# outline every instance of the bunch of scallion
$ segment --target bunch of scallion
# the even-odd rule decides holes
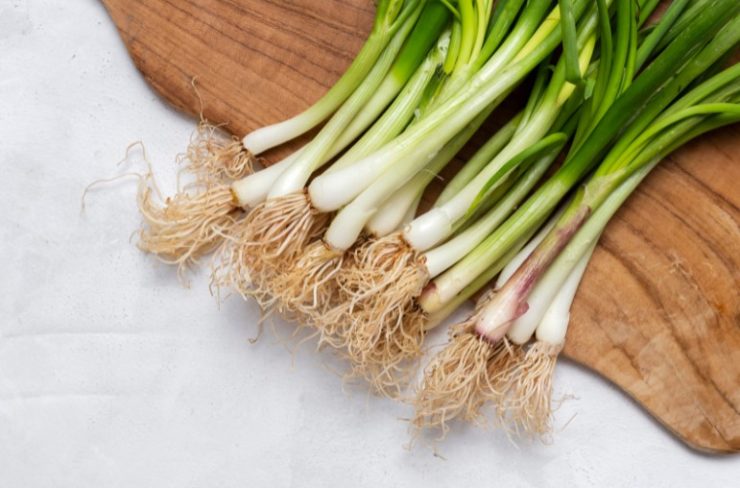
[[[655,24],[645,27],[658,2],[650,0],[378,0],[374,26],[362,50],[339,81],[316,104],[295,118],[251,132],[241,140],[219,136],[217,129],[204,124],[185,157],[197,184],[158,205],[145,182],[138,195],[144,222],[139,246],[184,269],[215,250],[213,281],[317,332],[320,342],[341,352],[351,364],[350,375],[365,379],[375,391],[394,397],[408,387],[423,351],[425,335],[498,276],[496,289],[482,296],[472,317],[451,329],[449,345],[427,366],[415,400],[415,426],[447,429],[451,419],[481,420],[483,404],[494,403],[500,422],[516,432],[545,436],[550,430],[551,380],[555,362],[565,339],[570,305],[595,245],[612,215],[660,160],[687,141],[740,118],[740,68],[727,65],[728,55],[740,40],[740,4],[735,0],[674,0]],[[417,216],[423,192],[519,85],[530,89],[525,107],[499,127],[448,183],[430,209]],[[273,166],[254,172],[254,157],[321,126],[307,144]]]
[[[563,165],[478,247],[430,285],[419,301],[421,307],[431,313],[442,311],[449,297],[467,294],[464,287],[480,269],[499,270],[508,265],[511,271],[500,277],[496,290],[479,301],[475,315],[453,329],[450,344],[430,362],[417,395],[415,425],[439,427],[444,431],[452,418],[480,419],[482,405],[489,401],[495,404],[500,423],[519,433],[546,435],[550,430],[551,378],[556,357],[563,346],[568,322],[568,311],[591,252],[608,221],[648,172],[667,154],[706,131],[740,120],[740,65],[722,69],[725,56],[740,42],[740,6],[732,2],[706,2],[701,12],[686,8],[686,2],[674,2],[657,26],[642,40],[636,33],[636,16],[631,2],[617,2],[616,37],[607,22],[602,22],[601,39],[611,39],[611,49],[602,48],[599,66],[587,111],[580,113],[576,139]],[[548,218],[552,221],[522,253],[512,259],[512,251]],[[562,208],[554,217],[550,215],[565,198]],[[631,25],[620,31],[620,18]],[[537,341],[528,345],[534,334]],[[610,84],[619,86],[610,91]]]

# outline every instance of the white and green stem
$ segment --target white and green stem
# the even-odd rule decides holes
[[[307,144],[293,163],[278,178],[268,193],[267,199],[285,196],[303,189],[312,173],[323,164],[334,142],[343,132],[378,88],[391,67],[406,38],[412,29],[419,12],[417,11],[399,30],[393,38],[369,73],[367,77],[326,124],[311,142]]]
[[[558,116],[560,110],[575,90],[576,86],[565,82],[565,64],[561,59],[548,89],[538,109],[524,127],[519,126],[513,138],[480,173],[452,198],[444,204],[436,207],[413,221],[404,231],[404,238],[415,250],[423,251],[432,248],[452,235],[459,221],[467,216],[481,192],[512,158],[539,141],[548,133]],[[589,36],[582,49],[580,64],[584,69],[589,64],[595,43],[594,36]],[[500,174],[499,181],[503,182],[506,174]]]
[[[379,0],[373,29],[360,51],[344,74],[324,96],[307,110],[287,120],[258,129],[245,136],[242,141],[244,148],[253,154],[257,155],[293,139],[311,130],[325,120],[343,104],[363,81],[407,17],[417,10],[417,1]]]
[[[330,150],[320,159],[318,166],[322,166],[331,160],[351,144],[372,125],[371,129],[344,155],[331,166],[330,171],[351,165],[355,160],[376,149],[396,135],[397,126],[388,127],[387,121],[394,121],[398,124],[406,123],[411,116],[407,111],[404,103],[398,100],[408,100],[418,97],[416,93],[424,84],[427,77],[434,73],[433,53],[416,69],[430,44],[437,41],[437,50],[445,48],[445,36],[436,41],[433,36],[442,31],[447,23],[447,14],[437,6],[431,4],[422,12],[416,26],[398,55],[393,65],[378,88],[337,139],[332,142]],[[273,185],[288,168],[301,157],[306,148],[305,146],[281,161],[243,179],[234,183],[232,189],[239,205],[243,207],[252,207],[264,201]],[[395,99],[394,103],[387,107]]]
[[[331,180],[326,184],[326,188],[342,188],[342,196],[318,206],[319,210],[326,212],[337,210],[368,188],[368,182],[373,182],[391,167],[399,173],[398,181],[394,183],[392,190],[396,190],[415,174],[429,163],[445,144],[485,109],[504,97],[548,54],[556,47],[559,39],[559,32],[553,32],[558,25],[544,22],[522,50],[529,54],[499,71],[499,52],[477,73],[459,94],[442,104],[381,149],[355,163],[352,167],[320,176]],[[550,3],[534,0],[530,8],[545,6]],[[509,59],[515,57],[517,53],[510,53]],[[374,212],[377,208],[363,210]]]
[[[522,118],[522,113],[520,112],[513,117],[492,136],[465,164],[445,186],[435,202],[435,207],[445,204],[464,188],[509,142],[513,136]]]
[[[514,343],[523,344],[529,341],[535,331],[543,325],[548,312],[548,333],[553,337],[546,342],[556,345],[561,343],[553,341],[561,334],[563,340],[566,332],[557,328],[567,328],[567,321],[562,320],[567,314],[579,283],[600,236],[613,216],[660,160],[656,160],[639,170],[618,187],[590,217],[548,269],[527,299],[528,309],[523,315],[515,320],[507,334],[508,338]],[[534,249],[533,248],[521,259],[522,263]]]
[[[543,293],[552,293],[554,286],[546,284],[540,289],[540,284],[548,277],[555,263],[565,254],[566,258],[571,244],[582,246],[581,255],[591,243],[582,243],[583,235],[595,240],[611,216],[652,167],[679,145],[695,135],[695,130],[705,130],[714,123],[725,124],[740,118],[740,105],[729,103],[705,103],[670,113],[659,118],[644,132],[645,138],[639,137],[622,153],[623,157],[610,164],[610,158],[606,159],[586,184],[577,192],[554,228],[497,293],[476,325],[477,332],[491,341],[497,341],[527,312],[533,302],[539,307],[549,299]],[[733,85],[726,90],[720,90],[714,97],[729,97],[737,90]],[[576,254],[562,266],[574,265],[580,255]],[[538,320],[536,314],[527,319],[530,329]],[[540,290],[537,296],[532,297],[536,290]]]
[[[424,253],[424,260],[430,278],[434,278],[452,266],[470,252],[507,218],[526,197],[545,173],[557,155],[556,151],[554,153],[538,160],[514,184],[498,202],[473,224],[443,244]]]
[[[400,167],[384,173],[347,205],[342,208],[333,219],[324,237],[325,242],[335,250],[347,250],[352,246],[370,220],[386,203],[390,198],[421,171],[424,171],[425,165],[420,168],[415,165],[400,165]],[[427,153],[424,159],[433,175],[437,170],[433,166],[444,166],[454,155],[452,146],[447,146],[450,151],[446,152],[444,147],[439,153]],[[472,132],[480,126],[490,113],[489,109],[480,113],[461,133]],[[419,147],[418,151],[428,151],[422,147]]]
[[[373,236],[382,237],[399,229],[402,223],[407,224],[413,221],[415,211],[424,191],[428,185],[474,135],[491,112],[487,110],[450,141],[437,155],[431,163],[395,193],[380,208],[367,224],[366,228]],[[476,153],[455,176],[442,193],[435,204],[443,203],[445,192],[450,185],[461,187],[468,181],[473,178],[483,165],[493,157],[508,141],[516,128],[521,115],[516,115],[485,144]],[[411,214],[411,219],[406,218]]]

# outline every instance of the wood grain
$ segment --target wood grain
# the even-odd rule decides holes
[[[610,224],[594,256],[575,302],[565,355],[609,379],[638,401],[661,423],[694,448],[714,452],[740,451],[740,193],[735,187],[740,179],[740,132],[734,127],[708,135],[677,152],[651,175]],[[373,17],[371,0],[103,0],[136,64],[150,84],[172,105],[190,114],[202,114],[239,135],[297,113],[319,98],[344,70],[362,44]],[[290,145],[267,156],[273,160],[291,149]],[[200,99],[191,85],[195,77]],[[488,126],[479,137],[491,134]]]

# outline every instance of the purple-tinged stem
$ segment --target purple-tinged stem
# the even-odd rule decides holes
[[[538,281],[568,243],[589,217],[592,211],[589,205],[583,204],[570,208],[563,214],[558,223],[534,251],[522,264],[501,289],[496,292],[475,325],[476,332],[483,338],[493,343],[500,341],[506,334],[514,321],[526,312],[528,308],[527,300]]]

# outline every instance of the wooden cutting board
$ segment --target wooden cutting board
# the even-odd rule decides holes
[[[706,136],[674,154],[656,170],[610,224],[591,263],[575,302],[565,355],[604,376],[634,398],[662,424],[695,449],[717,452],[740,451],[740,190],[740,129],[732,127]],[[226,123],[229,130],[238,135],[298,113],[320,97],[337,79],[359,49],[371,25],[374,9],[372,0],[103,0],[135,63],[152,86],[172,105],[192,115],[201,112],[211,122]],[[287,147],[267,156],[273,160],[288,151]],[[498,122],[494,120],[478,139],[484,138]],[[202,106],[191,84],[196,77]]]

